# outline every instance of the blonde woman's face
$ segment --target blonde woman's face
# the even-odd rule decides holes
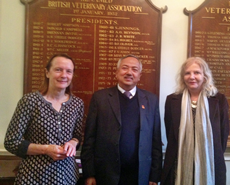
[[[185,69],[184,77],[184,81],[190,93],[195,92],[193,93],[197,93],[201,92],[202,88],[203,88],[203,84],[205,80],[203,71],[198,64],[194,63],[191,63],[193,64],[187,66]]]

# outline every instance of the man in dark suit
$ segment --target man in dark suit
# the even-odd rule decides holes
[[[162,152],[161,131],[158,98],[153,94],[147,91],[139,89],[136,86],[141,77],[142,65],[140,60],[135,55],[128,55],[118,60],[116,75],[118,82],[117,86],[95,92],[92,97],[86,122],[85,135],[81,155],[83,171],[83,175],[86,179],[85,184],[90,185],[157,185],[160,179],[162,164]],[[128,97],[123,94],[124,92],[129,94]]]

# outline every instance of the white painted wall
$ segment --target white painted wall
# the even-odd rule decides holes
[[[1,83],[0,92],[0,152],[5,152],[3,145],[4,137],[7,127],[18,101],[23,96],[23,86],[24,42],[25,6],[18,0],[0,0],[0,85]],[[160,102],[160,109],[162,120],[162,134],[164,135],[165,131],[163,125],[164,105],[166,96],[174,91],[175,83],[175,77],[182,62],[186,59],[187,53],[187,41],[188,21],[188,17],[183,13],[183,9],[194,10],[205,1],[203,0],[152,0],[153,4],[160,8],[166,6],[168,7],[167,13],[163,14],[162,37],[161,60]],[[230,178],[230,158],[228,156],[228,161],[226,161],[228,169],[228,177]],[[166,143],[164,136],[162,141]],[[230,185],[230,180],[228,178],[228,185]]]
[[[0,0],[0,85],[1,83],[0,92],[0,149],[4,148],[3,147],[3,143],[5,132],[15,108],[18,101],[21,97],[23,92],[23,82],[24,46],[24,29],[25,9],[24,5],[20,3],[20,0]]]

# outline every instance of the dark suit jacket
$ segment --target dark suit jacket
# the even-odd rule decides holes
[[[226,169],[224,157],[224,153],[226,148],[229,131],[228,102],[223,94],[217,93],[217,95],[212,97],[208,98],[210,119],[212,127],[213,134],[214,148],[215,174],[215,185],[226,185]],[[177,95],[172,94],[167,97],[165,105],[165,120],[166,134],[168,142],[166,152],[164,165],[162,174],[161,185],[173,185],[174,183],[173,177],[175,165],[175,161],[177,160],[178,146],[178,138],[180,121],[181,113],[181,108],[182,94]]]
[[[88,114],[86,124],[84,141],[82,149],[81,156],[83,171],[83,175],[85,178],[90,177],[95,177],[98,185],[117,185],[119,181],[120,167],[119,144],[122,123],[121,122],[121,117],[119,99],[118,90],[116,86],[111,88],[105,89],[95,92],[91,100]],[[160,121],[158,99],[156,96],[149,92],[137,88],[137,92],[140,111],[140,125],[139,148],[139,165],[139,185],[148,185],[149,180],[157,183],[160,179],[162,164],[162,150]]]

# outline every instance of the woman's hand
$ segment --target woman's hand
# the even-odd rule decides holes
[[[61,160],[65,159],[67,157],[66,154],[67,153],[62,146],[56,145],[47,145],[46,152],[47,155],[51,157],[54,161]]]
[[[79,142],[78,139],[74,138],[68,142],[66,142],[63,146],[55,145],[43,145],[31,143],[28,148],[27,153],[27,155],[39,155],[41,154],[50,156],[54,161],[61,160],[66,159],[64,158],[75,156],[76,152],[76,146],[77,146]]]
[[[65,159],[67,157],[66,154],[67,153],[62,146],[56,145],[44,145],[31,143],[28,148],[27,153],[27,155],[47,155],[51,157],[54,161]]]
[[[75,138],[71,140],[70,141],[65,143],[63,147],[63,148],[66,152],[66,156],[68,157],[71,156],[69,157],[75,156],[76,152],[76,146],[78,145],[79,141]]]

